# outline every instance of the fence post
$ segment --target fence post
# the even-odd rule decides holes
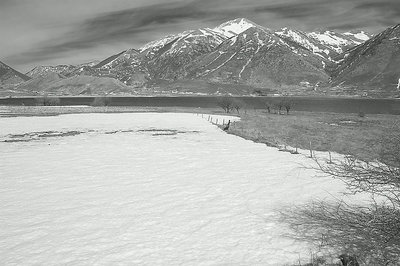
[[[310,140],[310,147],[309,145],[310,151],[310,158],[313,158],[312,147],[312,143]]]

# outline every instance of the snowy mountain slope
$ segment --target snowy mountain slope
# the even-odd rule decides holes
[[[187,73],[186,66],[199,57],[203,56],[212,52],[224,41],[228,38],[219,33],[206,28],[187,32],[187,34],[181,36],[166,44],[155,52],[154,57],[150,59],[147,63],[148,68],[150,69],[152,78],[157,79],[165,79],[174,80],[186,77]]]
[[[85,75],[103,77],[109,77],[117,79],[126,84],[135,86],[140,85],[144,82],[144,78],[148,76],[146,68],[142,64],[141,56],[138,50],[134,49],[128,49],[117,54],[109,57],[95,65],[91,67],[89,66],[83,66],[77,69],[68,76],[81,75]]]
[[[21,73],[7,65],[0,61],[0,84],[3,85],[11,85],[21,83],[30,79],[30,77]]]
[[[290,45],[278,37],[270,30],[260,27],[251,27],[240,34],[224,42],[218,49],[207,56],[193,63],[191,67],[192,72],[191,75],[197,78],[208,79],[215,82],[220,82],[227,83],[231,82],[242,83],[257,86],[273,86],[285,84],[287,85],[298,84],[301,82],[307,82],[311,84],[327,80],[327,76],[323,70],[319,69],[319,59],[314,55],[301,47]]]
[[[123,51],[115,55],[113,55],[105,59],[97,64],[92,67],[94,68],[109,68],[110,65],[122,55],[126,53],[128,51]]]
[[[342,34],[351,37],[354,41],[355,43],[360,44],[370,39],[371,37],[372,36],[363,31],[359,31],[361,32],[346,32]]]
[[[320,56],[323,60],[321,61],[325,64],[330,61],[332,61],[332,57],[336,56],[339,54],[329,46],[324,44],[318,40],[315,39],[308,36],[307,33],[297,30],[286,28],[279,30],[274,33],[287,42],[291,42],[299,45],[303,47],[316,55]]]
[[[178,80],[183,79],[204,79],[213,82],[231,83],[231,82],[256,85],[297,84],[304,82],[312,84],[327,80],[327,76],[322,69],[321,59],[303,47],[296,44],[286,42],[269,30],[245,19],[235,19],[213,29],[202,29],[186,32],[186,34],[174,39],[165,45],[154,54],[154,59],[148,62],[148,67],[153,73],[153,77],[160,79]],[[274,61],[270,57],[273,53],[276,60],[284,53],[286,58],[277,65],[270,65]],[[267,70],[267,75],[262,74],[260,69]],[[303,71],[307,77],[302,77],[299,73]],[[291,72],[280,72],[278,69]],[[297,65],[297,61],[302,62]]]
[[[333,73],[332,78],[333,84],[350,85],[355,85],[387,91],[398,91],[400,87],[400,23],[398,25],[391,27],[360,45],[350,50],[342,55],[342,59]]]
[[[287,41],[296,43],[302,46],[315,54],[320,56],[325,59],[324,64],[334,61],[341,53],[358,45],[369,39],[369,37],[366,33],[362,32],[358,33],[340,33],[331,31],[319,32],[314,32],[308,33],[297,30],[286,28],[280,30],[275,32],[278,36]]]
[[[332,31],[326,31],[322,32],[312,32],[307,34],[307,36],[327,46],[331,49],[335,51],[339,54],[343,53],[343,52],[364,42],[370,38],[364,32],[356,33],[358,34],[347,33],[345,34]]]
[[[187,31],[174,35],[169,35],[165,37],[148,43],[140,48],[139,49],[140,53],[144,55],[148,60],[151,60],[157,52],[168,44],[181,37],[186,35],[191,31]]]
[[[70,65],[58,65],[54,66],[38,66],[26,73],[26,75],[32,78],[35,78],[44,75],[48,73],[55,73],[64,75],[66,71],[66,73],[67,73],[76,69],[76,66]]]
[[[80,71],[78,69],[92,67],[99,63],[98,61],[92,61],[90,62],[84,63],[77,65],[67,65],[45,66],[38,66],[26,73],[26,75],[32,78],[36,78],[36,77],[45,75],[48,73],[56,73],[65,76],[71,76],[73,72],[75,74]]]

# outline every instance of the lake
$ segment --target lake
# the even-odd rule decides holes
[[[243,103],[243,109],[265,109],[265,102],[278,103],[283,100],[290,100],[292,103],[292,111],[323,112],[350,113],[363,112],[367,114],[387,114],[400,115],[400,99],[396,98],[386,99],[373,98],[329,97],[296,96],[280,97],[271,97],[265,96],[253,97],[234,97]],[[218,103],[222,97],[220,96],[175,96],[173,97],[159,96],[152,97],[142,96],[131,97],[127,96],[113,96],[108,98],[109,104],[113,106],[159,107],[218,108]],[[66,106],[73,105],[91,105],[96,97],[89,96],[74,96],[55,97],[60,99],[60,105]],[[37,100],[42,97],[15,97],[11,98],[0,98],[0,105],[37,105]]]

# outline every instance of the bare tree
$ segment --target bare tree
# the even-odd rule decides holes
[[[234,99],[233,102],[233,107],[239,115],[240,113],[240,109],[242,109],[244,105],[245,104],[241,101],[237,99]]]
[[[281,101],[277,103],[276,106],[278,110],[278,113],[281,114],[281,111],[284,106],[283,101]]]
[[[282,101],[282,104],[286,111],[287,115],[288,115],[291,109],[292,109],[293,103],[291,100],[286,99]]]
[[[234,107],[234,103],[233,98],[228,96],[224,96],[217,102],[218,106],[222,108],[226,113],[230,113],[233,109]]]
[[[264,104],[266,109],[268,113],[271,113],[271,110],[273,106],[271,102],[267,101],[266,100],[265,104]]]

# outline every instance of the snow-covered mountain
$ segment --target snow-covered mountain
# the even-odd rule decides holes
[[[162,48],[155,52],[155,56],[150,59],[147,64],[153,79],[161,79],[174,80],[184,78],[188,75],[187,66],[192,62],[216,50],[227,38],[226,36],[212,30],[206,28],[187,32],[187,34],[179,36],[170,42],[165,44]]]
[[[216,82],[220,82],[227,83],[232,82],[261,87],[274,87],[284,85],[315,84],[322,81],[326,81],[328,77],[324,71],[320,67],[318,61],[314,55],[301,47],[291,45],[275,35],[271,30],[261,27],[251,27],[246,30],[222,43],[218,49],[198,61],[193,62],[191,67],[193,76],[197,78],[206,79]]]
[[[312,91],[321,86],[326,88],[332,84],[336,86],[343,83],[356,84],[365,78],[372,76],[378,86],[384,86],[380,82],[398,86],[396,70],[397,46],[393,46],[398,37],[394,35],[395,27],[388,34],[383,33],[371,39],[366,32],[349,32],[341,33],[332,31],[308,32],[286,28],[274,31],[243,18],[239,18],[224,23],[214,28],[203,28],[185,31],[150,42],[137,49],[131,48],[111,56],[99,62],[74,66],[65,65],[38,67],[28,72],[29,76],[35,77],[48,73],[57,73],[67,78],[81,75],[116,79],[124,84],[133,87],[158,86],[168,84],[184,84],[184,82],[196,82],[202,84],[231,85],[258,88],[273,88],[283,93]],[[380,57],[376,57],[375,49],[382,50]],[[379,65],[374,70],[364,70],[375,67],[374,63]],[[384,47],[386,51],[382,48],[370,48],[373,47]],[[390,59],[391,64],[385,64]],[[390,78],[385,74],[390,72]],[[388,35],[396,37],[383,37]]]
[[[199,79],[214,82],[230,83],[231,82],[257,86],[272,86],[284,84],[292,85],[297,84],[313,84],[325,81],[328,79],[323,69],[323,63],[312,53],[303,47],[276,36],[272,31],[243,18],[239,18],[225,23],[213,29],[208,28],[185,32],[185,33],[167,37],[158,41],[149,44],[140,49],[147,60],[147,67],[152,78],[172,81],[186,79]],[[298,72],[305,72],[303,76]],[[261,71],[267,71],[267,75]]]

